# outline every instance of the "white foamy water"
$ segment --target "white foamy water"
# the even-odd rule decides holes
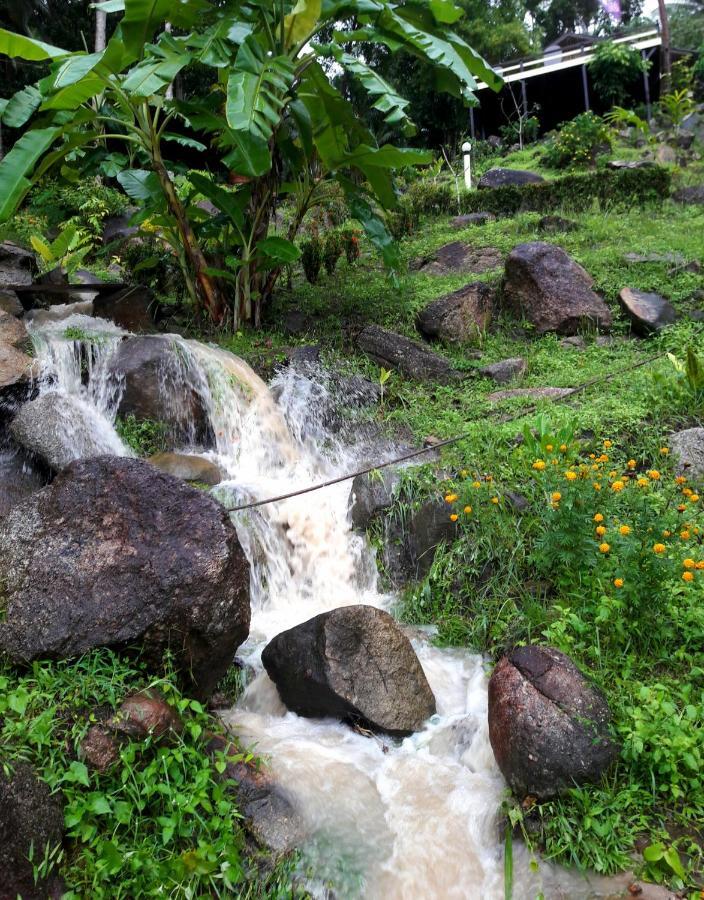
[[[465,650],[437,649],[421,635],[413,641],[437,702],[437,713],[422,731],[402,741],[365,736],[334,720],[308,720],[287,711],[261,666],[261,650],[278,632],[338,606],[364,603],[391,610],[396,598],[379,591],[374,557],[364,538],[352,531],[348,512],[350,482],[232,515],[251,566],[251,636],[238,653],[256,672],[240,703],[222,717],[241,741],[261,754],[308,827],[309,839],[301,851],[312,891],[322,897],[329,882],[336,897],[376,900],[503,899],[503,841],[498,832],[499,809],[506,789],[488,743],[487,676],[482,658]],[[357,451],[331,436],[322,423],[331,398],[319,377],[290,370],[276,380],[272,392],[243,361],[222,350],[175,338],[182,364],[162,380],[164,391],[195,390],[208,412],[215,447],[207,452],[228,476],[213,492],[228,507],[289,492],[355,469]],[[106,333],[106,339],[86,362],[84,349],[69,348],[47,323],[32,333],[52,390],[68,392],[93,407],[111,433],[120,383],[106,378],[107,362],[123,335],[119,329]],[[527,853],[518,846],[515,861],[515,900],[531,900],[542,890],[546,900],[605,896],[578,877],[541,864],[537,873],[531,870]]]

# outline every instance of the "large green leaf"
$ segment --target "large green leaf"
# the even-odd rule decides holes
[[[17,141],[0,163],[0,222],[6,221],[13,213],[31,186],[30,176],[36,164],[41,157],[51,146],[61,133],[61,128],[51,127],[43,129],[30,130]]]
[[[228,125],[235,131],[245,131],[265,141],[270,139],[274,130],[279,124],[285,97],[293,82],[293,64],[286,56],[268,57],[254,38],[250,36],[241,46],[228,80],[226,112]]]
[[[184,54],[181,58],[160,59],[148,58],[130,71],[122,83],[123,89],[134,96],[139,97],[147,97],[158,93],[168,87],[188,62],[188,56]]]
[[[381,254],[385,265],[394,272],[399,266],[399,250],[381,217],[375,211],[361,188],[344,176],[338,175],[336,180],[341,184],[349,207],[351,216],[359,221],[371,242]]]
[[[244,225],[244,209],[248,200],[248,191],[235,192],[229,191],[214,182],[208,177],[196,172],[189,172],[188,179],[198,192],[208,199],[222,212],[229,217],[236,226],[241,229]]]
[[[170,20],[169,12],[179,5],[178,0],[125,0],[125,14],[121,21],[121,33],[126,49],[137,58],[141,58],[145,47],[153,38],[157,30],[165,22]]]
[[[117,179],[125,192],[130,198],[136,201],[156,201],[162,197],[161,186],[157,174],[147,170],[129,169],[118,174]]]
[[[18,128],[24,126],[30,119],[41,103],[42,96],[39,90],[34,86],[27,86],[16,94],[8,101],[1,118],[2,124],[9,127]]]
[[[280,265],[290,264],[300,258],[301,252],[295,244],[288,240],[280,236],[273,235],[260,240],[256,247],[256,254],[263,260],[265,267],[274,267]]]
[[[270,170],[272,161],[270,151],[267,142],[251,134],[227,129],[221,139],[222,146],[231,148],[222,160],[231,170],[238,174],[250,177],[259,177]]]
[[[291,13],[284,18],[285,43],[286,47],[294,46],[306,40],[311,34],[321,15],[322,0],[298,0]]]
[[[14,33],[0,28],[0,55],[5,55],[11,58],[19,58],[31,61],[44,61],[50,59],[55,59],[68,55],[69,51],[47,44],[27,36]]]
[[[98,75],[91,73],[80,81],[64,88],[54,94],[42,104],[41,110],[74,110],[90,99],[101,93],[106,88],[106,81]]]

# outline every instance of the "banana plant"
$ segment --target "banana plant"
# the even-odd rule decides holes
[[[296,258],[295,234],[322,181],[338,181],[351,209],[389,266],[395,263],[395,248],[383,222],[383,213],[397,204],[394,170],[429,162],[428,154],[387,144],[378,146],[369,130],[355,117],[351,104],[328,78],[328,71],[343,71],[360,83],[387,122],[412,136],[414,129],[405,100],[364,62],[363,46],[369,42],[385,45],[389,52],[405,51],[432,64],[437,74],[437,87],[473,103],[478,78],[499,90],[500,76],[451,29],[463,12],[450,0],[114,0],[93,4],[98,11],[122,16],[104,51],[70,52],[0,28],[0,55],[49,64],[49,75],[10,98],[2,111],[2,124],[27,129],[0,164],[0,222],[12,215],[32,186],[53,167],[69,168],[101,155],[110,160],[124,191],[144,208],[139,216],[162,228],[176,246],[197,309],[236,328],[246,319],[257,323],[280,270]],[[216,222],[204,222],[202,211],[176,188],[174,173],[183,170],[174,149],[183,144],[207,152],[212,168],[207,174],[186,173],[194,190],[217,207]],[[182,71],[195,66],[210,72],[209,90],[181,101],[170,98],[169,87]],[[296,225],[285,237],[269,234],[276,206],[290,192],[296,193]]]

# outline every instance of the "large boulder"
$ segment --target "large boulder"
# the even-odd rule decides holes
[[[8,344],[0,342],[0,419],[4,413],[13,411],[19,403],[23,402],[31,396],[36,391],[35,378],[38,373],[38,367],[36,361],[26,353]]]
[[[93,301],[94,315],[111,321],[120,327],[132,333],[149,333],[155,331],[153,311],[155,307],[155,300],[150,290],[144,286],[135,285],[115,293],[99,293]]]
[[[603,696],[582,674],[566,655],[552,648],[530,645],[516,649],[499,661],[489,682],[489,733],[491,745],[500,770],[518,797],[529,795],[547,799],[577,784],[597,780],[618,755],[618,748],[609,735],[610,710]]]
[[[63,807],[58,794],[53,794],[47,784],[37,778],[28,765],[18,764],[8,772],[0,768],[0,900],[46,900],[50,897],[60,898],[63,893],[61,880],[53,874],[35,881],[31,857],[37,862],[43,859],[46,851],[52,851],[62,842],[64,829]]]
[[[669,443],[676,463],[678,473],[683,474],[695,480],[704,479],[704,427],[695,427],[677,432],[671,435]]]
[[[410,642],[389,614],[372,606],[359,605],[339,608],[320,615],[277,636],[266,646],[261,659],[287,708],[305,717],[333,717],[361,724],[374,730],[401,737],[419,730],[436,709],[434,696]]]
[[[46,484],[45,479],[31,467],[27,458],[15,447],[0,449],[0,518],[6,516],[17,503],[41,488]]]
[[[419,380],[427,379],[447,383],[460,377],[460,373],[454,369],[448,360],[430,350],[424,345],[375,325],[371,325],[364,328],[357,336],[357,345],[366,355],[385,368],[396,371],[409,378]]]
[[[0,289],[5,286],[10,287],[28,285],[32,283],[32,274],[35,268],[34,253],[9,242],[0,243]]]
[[[504,287],[504,298],[507,305],[518,315],[527,319],[540,334],[552,331],[567,335],[574,334],[587,322],[602,329],[609,329],[611,325],[611,314],[605,303],[592,289],[593,281],[589,274],[561,248],[553,244],[541,242],[528,242],[516,246],[506,259]]]
[[[413,269],[429,275],[481,274],[497,268],[503,263],[503,256],[500,250],[489,247],[475,247],[460,241],[453,241],[437,249],[433,254],[414,261],[410,267]]]
[[[479,179],[478,188],[482,189],[487,188],[496,188],[510,185],[517,186],[522,186],[528,184],[538,184],[546,181],[543,177],[535,173],[525,170],[517,170],[497,167],[489,170]]]
[[[619,301],[622,308],[630,320],[633,332],[642,336],[647,336],[660,331],[666,326],[674,323],[676,319],[676,312],[673,306],[659,294],[641,291],[625,287],[619,292]]]
[[[416,324],[420,332],[427,338],[436,338],[449,343],[475,341],[488,327],[491,320],[494,296],[494,290],[488,285],[481,282],[473,282],[429,304],[417,315]]]
[[[208,495],[156,470],[144,461],[116,457],[101,457],[73,462],[45,488],[18,504],[0,525],[0,581],[3,585],[4,622],[0,626],[0,647],[17,663],[44,658],[72,658],[97,647],[140,648],[144,660],[159,672],[165,651],[170,648],[187,683],[191,679],[200,697],[209,695],[225,672],[249,630],[249,567],[227,512]]]
[[[704,183],[697,185],[692,185],[680,188],[673,193],[673,199],[678,202],[683,204],[704,205]]]
[[[151,420],[166,423],[175,432],[195,438],[202,437],[207,431],[208,418],[200,393],[189,376],[182,349],[172,336],[146,335],[128,338],[121,343],[111,358],[109,369],[109,377],[121,386],[121,397],[118,409],[119,416],[133,415],[139,420]]]
[[[106,423],[92,405],[75,396],[51,391],[20,407],[8,429],[16,442],[51,470],[60,471],[74,460],[105,455],[126,455],[126,449],[114,431],[106,427]]]

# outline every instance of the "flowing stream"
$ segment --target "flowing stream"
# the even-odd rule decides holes
[[[402,741],[363,735],[336,721],[305,719],[286,711],[261,665],[261,649],[279,632],[334,607],[362,603],[392,610],[396,599],[379,590],[374,556],[363,537],[352,531],[349,512],[350,481],[309,494],[232,515],[251,567],[252,624],[249,638],[238,654],[255,673],[240,702],[222,718],[240,739],[268,759],[273,774],[302,817],[311,835],[302,850],[305,872],[311,872],[308,889],[323,898],[330,884],[335,897],[395,900],[460,898],[498,900],[504,897],[503,843],[497,824],[505,785],[495,763],[488,739],[486,667],[481,657],[464,650],[434,648],[425,634],[415,633],[414,645],[437,701],[437,713],[422,731]],[[204,452],[226,472],[226,481],[213,490],[216,497],[230,508],[247,501],[278,495],[355,469],[359,451],[332,436],[323,423],[331,401],[323,380],[313,372],[286,371],[269,388],[244,362],[225,351],[171,336],[186,364],[164,381],[164,390],[196,389],[208,413],[215,446],[206,451],[188,446],[183,452]],[[120,378],[108,377],[108,360],[125,334],[103,320],[80,317],[34,327],[31,331],[43,369],[42,390],[79,400],[91,409],[92,421],[114,453],[127,453],[113,427],[121,389]],[[514,898],[604,897],[595,884],[543,863],[535,870],[521,846],[514,849]]]

